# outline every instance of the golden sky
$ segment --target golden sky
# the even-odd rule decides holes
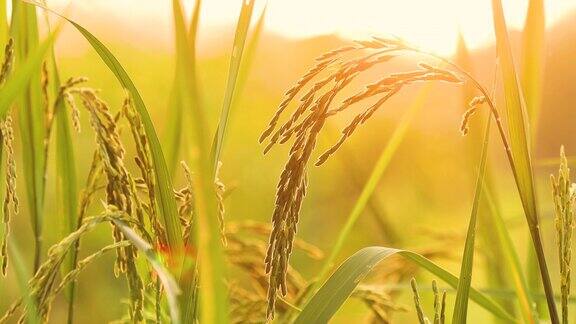
[[[266,29],[286,36],[298,38],[333,33],[349,38],[361,39],[380,34],[390,34],[399,36],[421,47],[443,54],[449,54],[453,51],[458,31],[461,30],[470,47],[479,47],[493,40],[490,0],[269,0],[266,24]],[[96,20],[100,17],[115,17],[134,27],[146,25],[150,33],[171,28],[171,0],[48,0],[49,5],[61,9],[71,3],[69,10],[73,15],[76,9],[90,15],[91,20]],[[203,32],[207,33],[213,28],[234,23],[237,18],[241,0],[204,0],[201,21]],[[569,12],[576,9],[576,0],[545,0],[547,25],[550,26]],[[519,29],[524,22],[528,0],[503,0],[509,27]],[[259,15],[266,0],[257,0],[255,15]],[[191,9],[194,0],[184,0],[185,7]]]

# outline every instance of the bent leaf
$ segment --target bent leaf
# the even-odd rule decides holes
[[[306,305],[294,323],[304,324],[319,323],[327,323],[351,294],[362,279],[380,262],[394,255],[399,255],[415,263],[445,282],[452,287],[456,288],[458,284],[458,278],[426,258],[416,253],[410,251],[391,248],[374,246],[362,249],[344,261],[336,271]],[[500,318],[512,322],[517,321],[496,303],[477,290],[470,288],[470,298],[479,305]]]

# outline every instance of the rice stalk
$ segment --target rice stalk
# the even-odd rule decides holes
[[[576,184],[571,183],[570,172],[564,150],[564,146],[560,148],[560,157],[561,161],[557,177],[551,175],[552,192],[553,196],[555,215],[555,220],[560,270],[561,303],[562,307],[562,324],[568,324],[568,301],[570,294],[571,254],[572,236],[574,228],[574,205],[576,201]]]

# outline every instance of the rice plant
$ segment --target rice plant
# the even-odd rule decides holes
[[[310,66],[307,58],[292,72],[303,71],[279,100],[265,86],[277,87],[275,69],[289,70],[261,48],[286,49],[268,45],[267,20],[275,5],[264,1],[237,1],[232,40],[218,65],[202,55],[203,16],[210,7],[206,2],[171,0],[173,59],[169,85],[154,80],[160,98],[153,98],[140,77],[148,70],[133,68],[147,56],[127,56],[101,35],[42,1],[15,0],[0,5],[0,42],[4,49],[0,74],[0,196],[2,201],[1,286],[0,323],[76,323],[105,318],[120,323],[325,323],[335,321],[446,323],[487,322],[483,316],[505,323],[569,322],[574,194],[568,159],[562,146],[558,175],[550,178],[559,268],[548,253],[546,226],[548,206],[537,201],[538,172],[532,151],[537,117],[545,113],[543,101],[544,2],[530,0],[522,50],[522,75],[517,70],[501,1],[491,0],[495,38],[494,81],[490,84],[471,67],[474,62],[461,34],[455,60],[395,36],[366,36],[357,41],[339,39],[334,49],[324,48]],[[81,37],[95,59],[87,68],[70,70],[71,60],[59,55],[57,46],[63,27]],[[424,155],[426,142],[436,135],[444,141],[465,141],[466,149],[441,161]],[[423,176],[438,175],[443,184],[440,201],[454,200],[449,226],[441,222],[430,184]],[[265,111],[253,109],[260,100],[280,102],[257,139],[239,133],[257,130],[253,123]],[[419,119],[432,113],[438,121],[447,116],[450,136],[441,135],[444,129],[427,132]],[[275,188],[262,185],[276,173],[260,166],[279,162],[271,149],[287,153]],[[519,262],[517,231],[529,231],[529,262]],[[450,95],[464,93],[465,101],[457,99],[459,123],[449,118]],[[425,170],[411,170],[416,176],[409,180],[401,170],[415,161],[423,158]],[[430,289],[419,289],[415,278],[434,276]],[[104,293],[114,296],[91,305],[93,320],[85,305]],[[368,143],[377,154],[358,155],[358,149]],[[395,172],[405,177],[393,184],[385,182]],[[93,78],[94,69],[103,70],[109,79]],[[332,196],[327,203],[318,198],[329,191]],[[115,285],[97,287],[101,278]],[[267,76],[264,83],[250,83],[262,75]],[[222,76],[218,83],[210,79],[213,73]],[[507,168],[496,165],[500,154]],[[387,116],[404,109],[401,118]],[[453,166],[463,161],[471,170]],[[341,170],[331,162],[340,158]],[[489,277],[484,284],[477,273]],[[436,217],[426,226],[428,214]],[[163,101],[165,111],[155,107]]]

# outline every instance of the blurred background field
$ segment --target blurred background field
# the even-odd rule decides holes
[[[469,137],[460,136],[459,127],[464,109],[462,88],[440,83],[433,85],[424,106],[410,127],[408,134],[395,155],[367,209],[362,215],[341,255],[348,255],[365,246],[378,245],[402,248],[438,247],[452,253],[454,258],[442,258],[437,261],[454,273],[458,272],[474,187],[475,163],[480,153],[480,146],[472,151],[468,147]],[[246,86],[236,100],[224,152],[221,178],[232,191],[226,202],[228,221],[252,220],[269,222],[273,207],[276,183],[287,154],[287,147],[279,147],[264,156],[258,138],[281,99],[283,92],[307,70],[318,55],[350,42],[351,38],[369,38],[368,28],[350,34],[342,33],[326,35],[282,34],[282,28],[273,23],[274,15],[270,13],[246,78]],[[151,6],[157,10],[139,11],[136,1],[79,1],[68,7],[56,2],[56,9],[78,20],[108,45],[132,77],[151,111],[152,119],[161,136],[171,125],[165,122],[175,63],[169,1]],[[361,190],[362,186],[399,119],[422,88],[412,87],[388,103],[327,163],[319,168],[310,168],[309,192],[303,206],[298,236],[328,252]],[[574,94],[576,81],[576,13],[576,3],[551,4],[565,11],[548,24],[542,110],[535,140],[535,165],[542,216],[544,245],[554,275],[557,267],[549,177],[556,169],[560,144],[565,145],[568,156],[576,155]],[[224,13],[203,25],[201,18],[198,48],[200,61],[198,69],[202,103],[208,108],[211,127],[215,127],[224,91],[238,1],[219,1]],[[119,301],[126,298],[125,282],[114,278],[110,266],[114,255],[109,254],[87,269],[78,282],[77,323],[102,323],[119,318],[126,307]],[[65,26],[56,48],[63,79],[73,76],[87,76],[91,86],[102,89],[102,97],[118,110],[122,102],[123,91],[89,46],[69,26]],[[527,230],[512,176],[500,145],[492,145],[489,157],[495,176],[499,202],[522,261],[529,246]],[[473,74],[489,87],[494,73],[495,49],[489,39],[479,39],[472,49]],[[84,131],[74,137],[80,185],[84,182],[94,149],[93,132]],[[497,298],[510,296],[511,289],[488,287],[489,275],[483,273],[484,255],[491,256],[481,241],[472,284]],[[12,226],[17,241],[27,257],[32,255],[31,231],[25,207]],[[359,301],[350,301],[333,319],[334,324],[364,321],[368,314]],[[296,252],[291,264],[310,279],[322,263]],[[402,292],[401,302],[411,311],[394,315],[399,323],[415,321],[409,284],[394,287]],[[106,228],[100,228],[82,242],[84,255],[111,240]],[[0,289],[0,309],[5,309],[18,293],[15,280],[3,280]],[[329,125],[332,135],[321,137],[320,146],[325,148],[337,140],[339,131],[349,120],[341,116]],[[61,223],[54,211],[54,190],[47,189],[45,225],[56,226]],[[402,69],[404,62],[398,60],[363,77],[369,80],[382,74]],[[421,274],[419,280],[424,304],[431,307],[431,292],[428,288],[431,277]],[[62,323],[67,311],[63,298],[54,306],[51,322]],[[471,302],[470,315],[482,322],[492,316]],[[447,46],[431,49],[449,57],[454,55],[456,40],[454,36]],[[46,247],[58,240],[56,232],[45,231]],[[514,30],[511,35],[514,48],[519,49],[521,37]],[[394,31],[372,27],[370,32],[386,34]],[[208,10],[219,10],[214,6],[207,6],[201,15],[209,15]],[[453,303],[454,291],[449,289],[448,302]],[[87,114],[82,114],[82,124],[88,125]],[[388,11],[394,11],[394,4],[390,2]],[[302,25],[310,17],[303,14]],[[418,46],[418,39],[407,39]],[[470,132],[482,132],[478,126]],[[485,26],[491,28],[490,16]],[[350,11],[351,17],[361,12]],[[385,269],[387,261],[378,266]],[[331,15],[329,9],[321,15]],[[47,187],[56,185],[49,180]]]

